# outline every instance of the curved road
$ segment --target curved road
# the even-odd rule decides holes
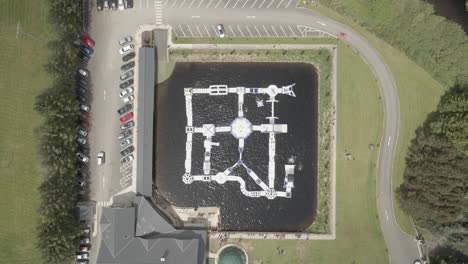
[[[390,71],[376,50],[362,37],[349,27],[322,16],[309,10],[292,8],[288,9],[209,9],[169,8],[164,10],[165,24],[174,25],[186,24],[213,25],[221,23],[225,25],[245,24],[247,16],[255,16],[255,20],[249,19],[248,24],[269,25],[286,25],[290,24],[305,25],[337,35],[341,32],[346,33],[347,37],[342,40],[357,51],[368,64],[376,77],[384,105],[384,126],[378,163],[377,196],[377,202],[380,224],[389,253],[390,262],[399,264],[410,263],[419,258],[419,253],[414,238],[402,232],[395,219],[392,200],[392,168],[399,127],[399,102],[395,83]]]

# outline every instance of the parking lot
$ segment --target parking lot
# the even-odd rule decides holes
[[[162,0],[162,8],[189,8],[193,9],[200,8],[231,8],[261,9],[268,8],[295,8],[298,0]]]

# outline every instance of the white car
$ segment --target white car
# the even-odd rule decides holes
[[[89,253],[82,253],[78,255],[76,255],[76,259],[79,260],[85,260],[89,259]]]
[[[89,106],[84,104],[80,104],[80,106],[79,106],[81,111],[88,112],[90,111],[90,107]]]
[[[133,93],[134,91],[133,86],[130,86],[130,87],[123,89],[121,93],[120,91],[120,97],[122,98],[127,96]]]
[[[100,151],[97,156],[97,164],[100,165],[104,164],[105,162],[105,153],[104,151]]]
[[[129,103],[134,101],[134,95],[129,95],[129,96],[122,98],[122,101],[125,103]]]
[[[118,0],[118,9],[120,10],[124,10],[125,9],[124,6],[123,0]]]
[[[119,50],[119,53],[122,55],[126,54],[134,50],[134,48],[133,44],[129,44],[131,45],[127,45],[123,47]]]
[[[127,37],[122,38],[124,39],[119,40],[119,45],[123,46],[124,45],[129,43],[133,41],[133,38],[131,36],[127,36]]]
[[[89,159],[87,156],[82,153],[78,153],[76,154],[78,161],[79,161],[83,163],[88,163]]]
[[[222,24],[218,24],[217,27],[217,28],[219,35],[220,38],[224,38],[225,36],[225,32],[224,28]]]

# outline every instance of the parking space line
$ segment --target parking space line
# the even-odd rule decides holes
[[[244,8],[245,6],[250,0],[247,0],[241,8]]]
[[[268,31],[267,30],[264,25],[262,25],[263,29],[264,29],[268,36],[269,38],[270,36],[270,35]]]
[[[218,32],[215,27],[216,26],[212,25],[212,28],[215,33],[215,36],[218,36]]]
[[[259,37],[260,36],[261,36],[260,32],[259,31],[254,24],[254,27]]]
[[[189,9],[191,7],[195,0],[192,0],[192,3],[191,1],[188,7]]]
[[[200,35],[200,37],[204,37],[203,36],[197,24],[196,26],[197,30]]]
[[[251,4],[253,5],[249,7],[252,8],[253,8],[257,2],[259,0],[255,0],[253,4]]]
[[[140,8],[142,8],[142,0],[140,0]]]
[[[296,35],[292,29],[290,25],[288,25],[289,29],[295,38]]]
[[[205,25],[203,25],[205,30],[207,33],[208,37],[210,37],[210,34]]]
[[[196,7],[199,8],[200,8],[200,7],[204,1],[205,0],[201,0],[198,6]]]
[[[147,8],[149,8],[149,0],[147,0]]]
[[[210,1],[206,7],[204,8],[209,8],[209,7],[213,0],[210,0]]]
[[[171,9],[176,5],[177,1],[178,0],[174,0],[173,4],[170,6]]]
[[[238,3],[240,0],[237,0],[237,1],[233,7],[231,8],[235,8]]]
[[[266,7],[269,8],[270,8],[270,7],[275,1],[276,0],[272,0],[268,6]]]
[[[282,3],[284,0],[279,1],[281,2],[275,7],[278,8],[279,8]]]
[[[236,37],[236,35],[234,31],[233,30],[229,24],[228,27],[231,31],[233,36]]]
[[[253,35],[250,30],[248,26],[246,24],[246,28],[248,32],[250,35],[250,37],[253,37]]]
[[[273,25],[270,25],[277,37],[279,37],[279,36],[275,29]]]
[[[191,26],[187,24],[187,26],[192,37],[194,37],[194,35],[190,27]]]
[[[228,1],[224,7],[225,8],[226,8],[231,0],[228,0]]]
[[[216,9],[218,6],[222,1],[223,0],[219,0],[219,1],[215,7]]]
[[[261,7],[264,3],[266,0],[262,0],[264,1],[257,7],[260,8],[261,8]]]
[[[293,0],[290,0],[286,6],[285,7],[285,8],[289,8],[288,7]]]
[[[280,27],[285,37],[287,37],[287,35],[285,31],[284,30],[280,24]]]
[[[243,32],[240,28],[238,24],[237,27],[240,32],[243,38],[244,37],[245,37]]]
[[[183,35],[184,38],[186,35],[181,25],[179,25],[179,27]]]
[[[178,8],[180,8],[185,4],[186,0],[183,0],[183,2],[181,4]]]
[[[162,8],[164,8],[169,1],[170,0],[166,0],[163,5]]]

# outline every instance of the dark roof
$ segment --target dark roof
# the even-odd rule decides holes
[[[206,232],[202,230],[176,230],[155,211],[150,203],[144,197],[137,197],[136,202],[136,207],[126,207],[122,208],[108,207],[103,208],[100,224],[102,233],[102,239],[97,259],[97,263],[102,264],[112,263],[127,264],[144,264],[148,263],[167,264],[201,264],[206,262]],[[135,230],[141,234],[141,236],[136,236]],[[148,220],[143,222],[140,217]],[[161,258],[166,259],[163,262]]]
[[[136,125],[137,141],[136,176],[136,193],[147,197],[152,196],[153,158],[153,130],[155,82],[155,52],[154,48],[140,48],[139,51],[138,71],[139,69],[138,84],[138,112]]]

